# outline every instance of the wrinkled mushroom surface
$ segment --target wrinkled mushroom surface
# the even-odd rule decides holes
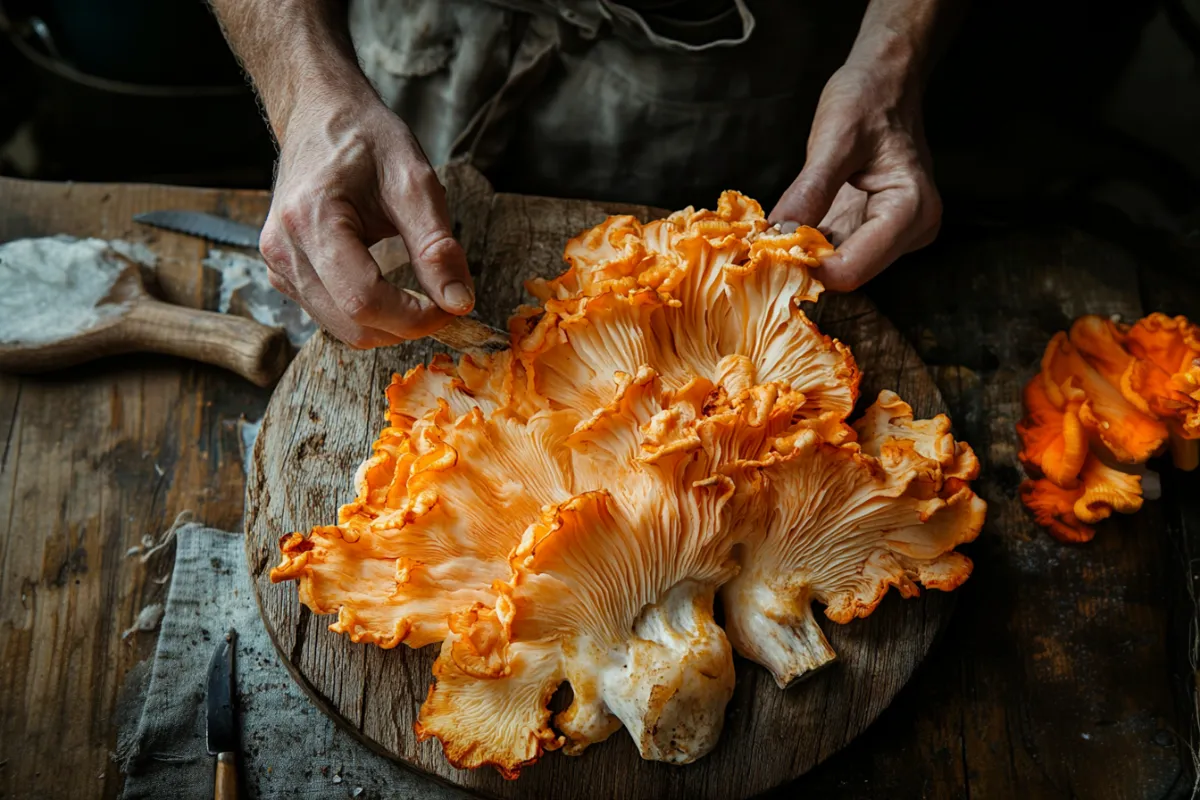
[[[442,645],[416,732],[439,739],[450,762],[462,767],[493,766],[510,778],[551,749],[576,754],[624,727],[644,758],[686,764],[708,753],[718,740],[734,682],[734,651],[767,667],[782,687],[836,658],[813,618],[815,601],[835,623],[869,615],[893,585],[906,597],[925,587],[951,590],[968,577],[972,562],[954,549],[979,534],[986,506],[969,488],[979,464],[968,446],[954,440],[946,417],[916,422],[903,400],[888,391],[852,426],[848,420],[858,395],[859,372],[849,348],[821,333],[798,305],[823,291],[815,269],[833,248],[811,227],[785,235],[768,225],[757,202],[726,191],[714,212],[686,209],[654,223],[616,216],[568,242],[566,273],[527,286],[539,304],[519,309],[510,321],[511,348],[486,358],[437,359],[395,378],[388,390],[388,423],[356,476],[357,498],[340,510],[337,524],[285,536],[272,580],[297,579],[301,600],[317,613],[338,615],[330,629],[381,647]],[[547,703],[563,683],[569,683],[574,701],[553,719]]]

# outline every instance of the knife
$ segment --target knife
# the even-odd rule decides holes
[[[133,219],[137,222],[225,244],[258,249],[260,228],[202,212],[186,210],[159,210],[135,215]],[[475,350],[487,353],[506,349],[509,345],[509,335],[504,331],[486,324],[473,312],[463,316],[454,316],[445,326],[429,336],[437,341],[459,351]],[[421,299],[428,299],[414,292],[409,292]]]
[[[236,222],[227,218],[202,212],[183,210],[159,210],[134,215],[133,219],[138,222],[160,228],[203,238],[220,243],[257,249],[259,244],[260,227]]]
[[[235,695],[234,660],[237,632],[232,627],[218,643],[211,659],[208,672],[206,705],[207,719],[207,746],[210,755],[217,756],[214,784],[214,800],[237,800],[237,777],[236,754],[238,747],[238,737],[235,719],[234,699]]]

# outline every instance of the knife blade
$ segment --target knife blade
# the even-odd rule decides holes
[[[235,686],[234,667],[237,633],[235,629],[231,628],[217,644],[210,662],[207,679],[206,712],[206,737],[209,754],[216,756],[216,764],[213,795],[215,800],[237,800],[238,792],[237,757],[239,739],[235,715]]]
[[[226,244],[257,249],[259,245],[260,227],[236,222],[227,218],[203,212],[184,210],[158,210],[135,215],[133,219],[137,222]]]
[[[235,693],[234,662],[237,634],[231,627],[218,643],[213,653],[208,670],[206,704],[207,726],[207,746],[210,755],[236,752],[238,736],[235,722],[234,699]]]
[[[508,348],[510,343],[508,334],[471,316],[456,316],[440,329],[429,336],[435,340],[455,350],[464,351],[476,350],[485,353],[494,353]]]
[[[203,212],[180,210],[158,210],[135,215],[133,219],[141,223],[222,243],[257,248],[261,229]],[[510,345],[508,332],[489,325],[473,314],[454,317],[441,329],[429,336],[435,340],[458,351],[479,351],[487,354],[505,349]]]
[[[496,352],[507,348],[510,343],[508,333],[484,323],[474,311],[465,315],[452,317],[443,327],[430,335],[433,339],[455,350],[462,351],[476,350],[485,353]],[[429,302],[425,296],[410,289],[402,288],[403,291],[423,302]]]

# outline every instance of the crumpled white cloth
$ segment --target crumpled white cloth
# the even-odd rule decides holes
[[[123,798],[212,798],[215,761],[206,751],[204,699],[207,668],[217,640],[231,627],[237,629],[236,674],[241,745],[239,766],[243,797],[394,798],[432,800],[463,800],[471,796],[419,775],[369,750],[312,705],[281,664],[260,617],[244,556],[244,536],[191,524],[180,527],[176,535],[176,558],[162,625],[141,712],[120,732],[117,756],[127,776]]]

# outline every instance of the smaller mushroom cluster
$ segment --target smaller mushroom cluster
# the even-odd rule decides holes
[[[1169,449],[1177,468],[1195,470],[1200,456],[1200,327],[1183,318],[1154,313],[1128,326],[1095,315],[1080,317],[1068,332],[1060,332],[1049,342],[1038,373],[1024,388],[1025,418],[1016,426],[1024,447],[1019,456],[1030,478],[1021,485],[1021,498],[1040,524],[1062,542],[1086,542],[1094,537],[1093,525],[1115,512],[1132,513],[1140,509],[1144,496],[1157,496],[1157,475],[1144,467],[1147,460]]]

